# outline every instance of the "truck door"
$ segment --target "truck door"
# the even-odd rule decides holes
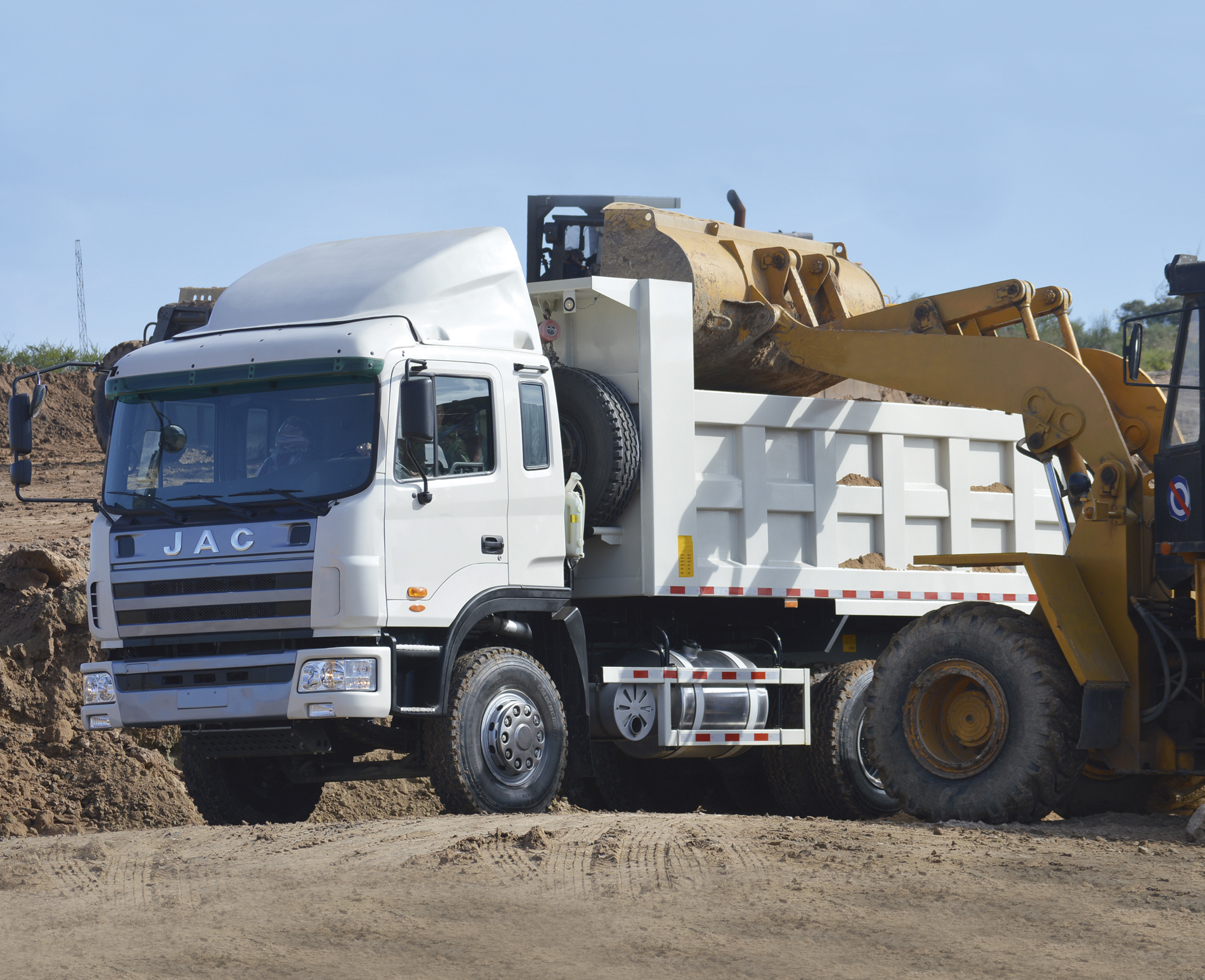
[[[565,533],[564,520],[564,483],[559,441],[553,421],[556,417],[554,391],[550,374],[515,364],[516,370],[507,385],[508,442],[514,449],[509,455],[510,477],[508,528],[510,539],[509,573],[511,585],[535,587],[564,586]]]
[[[438,435],[434,444],[405,443],[397,438],[398,388],[406,367],[398,365],[391,384],[393,410],[392,469],[387,482],[385,513],[386,584],[390,625],[446,626],[469,599],[483,590],[508,584],[509,543],[507,525],[508,480],[503,423],[502,377],[492,365],[427,359],[427,374],[433,376]],[[423,505],[417,497],[422,488],[419,466],[427,475],[431,501]]]
[[[1155,461],[1156,543],[1201,542],[1205,537],[1205,500],[1201,435],[1201,379],[1202,355],[1199,333],[1199,310],[1193,307],[1184,311],[1184,325],[1180,332],[1171,376],[1160,451]],[[1199,550],[1199,546],[1184,550]]]

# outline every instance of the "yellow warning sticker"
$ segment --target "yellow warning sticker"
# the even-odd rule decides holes
[[[842,649],[844,653],[857,653],[857,646],[856,635],[848,634],[842,635]]]
[[[691,535],[678,535],[678,574],[680,578],[693,578],[695,574],[694,570],[693,539]]]

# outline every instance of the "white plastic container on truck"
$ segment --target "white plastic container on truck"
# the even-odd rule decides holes
[[[976,410],[696,391],[693,386],[689,284],[599,278],[527,287],[509,238],[498,228],[338,242],[304,249],[255,269],[221,294],[208,324],[126,355],[105,388],[117,402],[88,584],[92,628],[111,659],[85,666],[84,728],[181,725],[186,785],[209,821],[305,819],[327,781],[429,774],[450,811],[539,811],[560,788],[616,806],[692,808],[700,791],[723,784],[744,804],[804,810],[809,786],[818,785],[836,816],[891,811],[857,738],[869,661],[899,627],[936,604],[977,596],[1027,607],[1032,601],[1024,574],[905,570],[915,554],[945,548],[1062,549],[1040,469],[1011,450],[1022,429],[1015,419]],[[565,558],[579,523],[566,516],[566,464],[586,477],[585,516],[601,514],[576,566]],[[839,564],[875,551],[901,571],[838,568]],[[353,761],[377,746],[409,753],[393,764]],[[546,358],[536,317],[563,325]],[[820,755],[805,747],[821,729],[840,749]],[[998,482],[1012,492],[973,491]]]

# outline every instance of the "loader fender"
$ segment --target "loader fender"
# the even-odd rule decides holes
[[[1130,683],[1121,661],[1074,563],[1065,555],[1005,553],[990,554],[917,556],[915,562],[957,566],[1024,565],[1037,595],[1042,616],[1051,630],[1076,678],[1084,690],[1079,749],[1105,749],[1115,747],[1121,739],[1124,690]]]

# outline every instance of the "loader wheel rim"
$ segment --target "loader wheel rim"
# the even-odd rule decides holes
[[[934,774],[951,779],[967,778],[985,770],[997,758],[1005,743],[1009,725],[1008,704],[1000,685],[991,673],[978,664],[963,659],[950,659],[931,665],[918,675],[909,689],[905,704],[904,728],[910,749],[920,764]]]
[[[865,712],[859,720],[857,746],[858,762],[864,776],[873,787],[878,790],[884,790],[883,783],[879,775],[879,768],[871,762],[868,740],[865,733]]]
[[[482,717],[481,741],[484,758],[491,772],[500,782],[513,787],[523,786],[535,780],[541,772],[546,756],[546,734],[544,720],[535,702],[522,691],[510,689],[498,692],[488,704]]]

